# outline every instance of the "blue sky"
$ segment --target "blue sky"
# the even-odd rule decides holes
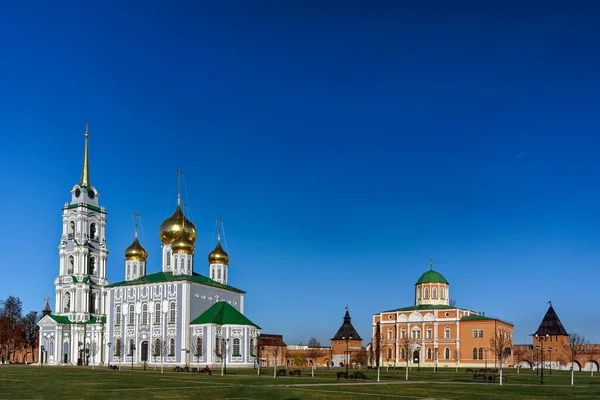
[[[597,286],[600,281],[599,176],[600,75],[596,19],[600,8],[593,3],[461,2],[145,2],[106,2],[101,6],[40,2],[6,5],[0,15],[2,44],[0,115],[2,186],[0,217],[3,222],[1,297],[20,296],[26,310],[43,308],[45,296],[54,297],[53,281],[57,274],[61,208],[80,177],[85,122],[90,124],[90,178],[108,212],[109,281],[123,280],[123,252],[133,238],[132,211],[142,214],[141,242],[149,253],[148,272],[160,271],[158,227],[175,210],[177,167],[185,172],[183,195],[198,231],[196,273],[209,273],[204,257],[215,245],[215,217],[223,217],[230,260],[230,284],[246,290],[246,314],[267,333],[282,333],[287,343],[307,342],[313,335],[326,345],[342,323],[345,305],[349,306],[355,327],[368,344],[373,313],[413,304],[414,284],[433,256],[435,268],[451,282],[451,297],[461,306],[514,322],[516,341],[525,343],[538,326],[550,299],[568,331],[581,333],[598,343]]]

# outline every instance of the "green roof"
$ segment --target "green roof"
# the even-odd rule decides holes
[[[52,314],[47,315],[52,319],[58,323],[63,324],[79,324],[76,322],[71,322],[67,316],[60,316]],[[103,316],[98,319],[97,317],[92,317],[87,321],[83,322],[83,324],[85,324],[106,323],[106,318],[107,317]]]
[[[460,319],[461,321],[465,321],[474,320],[474,321],[481,320],[495,320],[503,322],[512,326],[514,326],[512,323],[498,319],[498,318],[487,317],[483,315],[474,314],[470,314],[470,315],[465,316]]]
[[[175,275],[171,272],[160,272],[152,274],[146,275],[134,280],[117,282],[107,286],[108,287],[126,286],[157,283],[180,281],[188,281],[196,283],[219,288],[240,293],[246,293],[243,291],[231,286],[222,284],[202,275],[195,273],[192,275]]]
[[[83,203],[71,203],[65,208],[68,209],[76,208],[80,206],[81,206],[89,209],[95,211],[105,213],[100,207],[94,205]]]
[[[72,323],[67,316],[59,316],[51,314],[49,315],[47,315],[55,321],[61,324],[70,324]]]
[[[424,283],[443,283],[448,284],[448,281],[438,272],[433,270],[429,270],[422,274],[418,281],[417,280],[416,285]]]
[[[383,311],[384,312],[406,311],[428,310],[445,309],[455,309],[459,308],[455,306],[443,305],[437,305],[426,304],[422,305],[418,305],[400,308],[391,310]],[[374,314],[378,316],[379,313]]]
[[[190,325],[210,324],[225,325],[251,325],[260,329],[260,327],[251,321],[236,309],[225,301],[221,301],[216,303],[190,323]]]

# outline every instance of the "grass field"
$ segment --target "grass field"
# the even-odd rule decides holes
[[[0,399],[177,399],[181,398],[208,399],[420,399],[565,399],[600,399],[600,377],[590,377],[589,372],[576,372],[576,386],[570,386],[570,372],[554,371],[550,376],[546,370],[544,385],[540,385],[540,376],[531,371],[522,371],[518,374],[512,369],[507,371],[507,385],[501,385],[472,381],[472,375],[462,371],[457,373],[452,370],[434,372],[430,370],[410,371],[409,382],[405,381],[405,371],[381,371],[380,382],[376,382],[377,372],[372,370],[366,371],[369,380],[365,382],[348,382],[336,379],[336,371],[317,370],[314,378],[310,376],[310,370],[303,370],[303,377],[280,377],[273,379],[273,369],[264,370],[261,377],[256,376],[256,370],[229,370],[223,378],[218,370],[211,376],[187,373],[134,370],[125,369],[118,371],[87,367],[9,366],[0,366]]]

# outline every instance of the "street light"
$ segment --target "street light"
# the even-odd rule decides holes
[[[541,347],[540,349],[541,359],[542,368],[541,371],[541,384],[543,384],[544,374],[544,349],[543,345],[546,340],[548,339],[549,335],[550,334],[543,335],[541,336],[537,334],[535,334],[536,339],[538,339],[540,343]]]
[[[112,343],[110,342],[107,343],[108,347],[108,358],[107,363],[108,367],[106,368],[110,369],[110,350]]]
[[[349,359],[349,340],[352,340],[352,335],[348,336],[342,336],[342,339],[346,341],[346,351],[345,358],[346,370],[346,379],[348,379],[348,367]]]
[[[550,376],[552,373],[552,364],[551,357],[552,351],[552,347],[548,347],[547,352],[548,350],[549,358],[549,370]]]
[[[131,343],[130,350],[131,348],[131,368],[133,371],[134,356],[134,352],[136,349],[135,343]]]

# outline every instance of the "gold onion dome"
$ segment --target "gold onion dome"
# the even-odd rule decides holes
[[[147,257],[147,252],[140,244],[136,237],[131,245],[126,249],[125,254],[125,260],[137,260],[146,261]]]
[[[193,253],[195,248],[193,243],[189,240],[186,234],[181,234],[176,240],[171,243],[171,248],[174,253],[182,253],[180,252],[191,254]]]
[[[215,248],[212,252],[209,253],[208,258],[209,264],[223,264],[228,265],[229,261],[229,257],[228,255],[222,248],[219,240]]]
[[[165,245],[173,242],[180,236],[182,231],[184,231],[187,238],[193,245],[196,240],[196,230],[194,224],[185,217],[179,205],[178,205],[173,215],[167,219],[160,225],[159,232],[160,239]]]

